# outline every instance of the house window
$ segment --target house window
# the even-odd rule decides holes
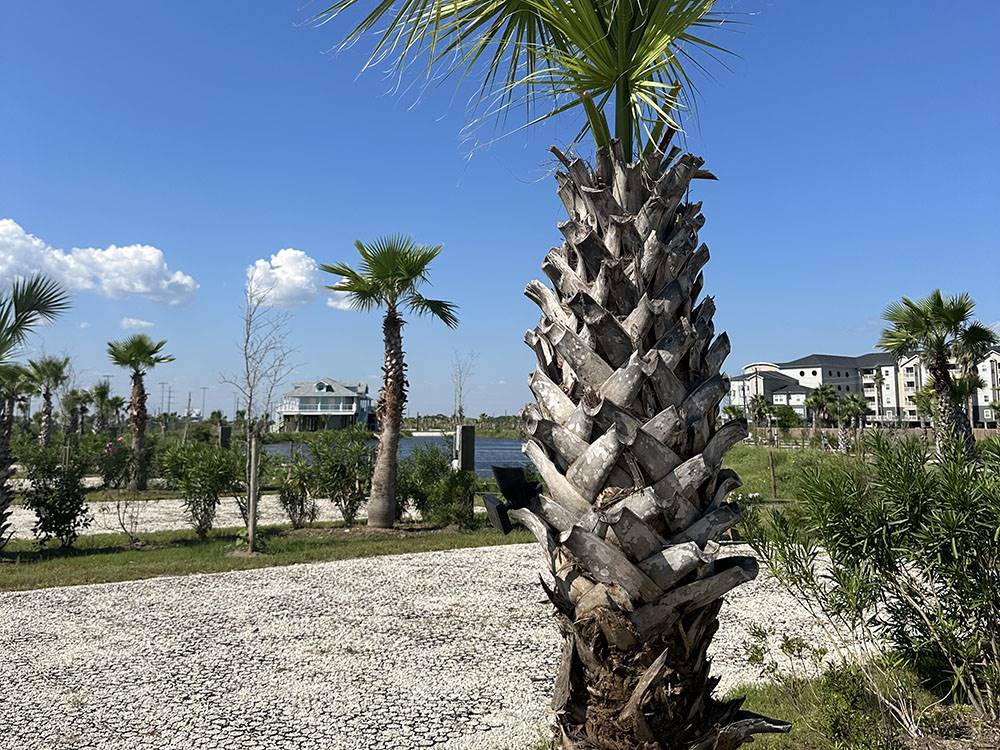
[[[804,371],[800,371],[800,377],[804,377],[805,375],[805,371],[803,370]]]
[[[811,376],[815,376],[817,375],[817,371],[816,370],[812,370],[811,374],[813,375]]]

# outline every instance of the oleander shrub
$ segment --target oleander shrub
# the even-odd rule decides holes
[[[434,525],[455,525],[467,527],[472,526],[474,515],[474,497],[477,484],[477,475],[471,471],[449,471],[430,486],[423,516],[425,520]]]
[[[27,485],[24,491],[24,505],[36,513],[36,520],[32,531],[41,546],[55,539],[65,548],[71,547],[78,537],[80,530],[90,525],[92,518],[88,511],[83,481],[87,467],[86,459],[71,449],[59,447],[41,448],[24,449],[20,457]]]
[[[105,487],[114,488],[122,488],[127,485],[132,471],[132,452],[124,440],[119,437],[107,442],[98,454],[97,461],[97,468]]]
[[[341,512],[345,525],[350,526],[354,524],[361,509],[368,501],[374,465],[374,452],[369,433],[360,427],[317,433],[310,443],[312,478],[312,494],[316,497],[329,498]]]
[[[451,458],[446,444],[442,440],[441,444],[424,444],[415,446],[409,455],[399,463],[397,474],[397,521],[407,511],[420,513],[422,517],[427,511],[431,490],[437,482],[451,473]]]
[[[192,443],[170,446],[162,450],[161,466],[169,485],[181,492],[189,522],[199,538],[205,539],[213,527],[220,499],[225,494],[235,492],[242,480],[243,468],[241,457],[237,452],[209,444]]]
[[[779,578],[845,634],[859,634],[869,652],[882,651],[868,663],[899,663],[916,673],[924,685],[941,695],[971,704],[979,714],[997,721],[1000,716],[1000,438],[981,442],[977,459],[968,458],[960,442],[946,439],[939,455],[915,437],[897,437],[875,431],[866,438],[867,460],[819,465],[803,479],[801,496],[794,506],[757,509],[744,526],[753,545]],[[911,720],[902,687],[876,683],[889,708],[905,724]],[[875,684],[887,670],[869,671]]]
[[[310,492],[310,486],[312,481],[311,466],[301,458],[293,459],[282,471],[278,492],[279,502],[294,529],[299,529],[315,521],[319,512],[319,507]]]

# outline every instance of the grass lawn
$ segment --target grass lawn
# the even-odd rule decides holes
[[[740,442],[731,448],[724,458],[723,465],[737,471],[743,483],[740,493],[759,493],[763,498],[788,500],[797,498],[799,484],[803,474],[824,464],[854,459],[810,448],[794,449],[774,449]],[[768,454],[770,450],[773,456],[777,495],[773,494]]]
[[[534,538],[526,531],[518,529],[506,536],[485,525],[469,530],[439,529],[411,526],[388,531],[370,530],[362,525],[347,529],[341,525],[319,525],[294,531],[289,526],[264,526],[257,531],[263,553],[254,557],[241,556],[240,528],[215,529],[205,541],[198,540],[191,530],[182,530],[142,534],[143,547],[132,548],[124,534],[81,535],[73,549],[38,549],[32,540],[12,540],[0,555],[0,591],[8,591],[142,579],[156,576],[219,572],[352,558],[529,542]]]

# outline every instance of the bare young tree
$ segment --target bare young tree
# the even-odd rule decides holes
[[[462,425],[465,419],[465,397],[468,385],[474,373],[478,358],[478,353],[470,351],[463,355],[454,349],[451,371],[454,398],[453,417],[456,427]]]
[[[288,345],[288,331],[289,315],[276,309],[269,304],[270,288],[263,286],[254,270],[249,270],[241,312],[242,328],[240,342],[242,369],[235,375],[222,377],[222,382],[236,388],[244,407],[245,479],[245,498],[239,499],[248,534],[248,553],[254,553],[259,500],[260,474],[260,448],[261,440],[268,427],[278,389],[291,373],[294,366],[291,360],[294,350]]]

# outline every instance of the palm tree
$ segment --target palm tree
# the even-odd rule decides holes
[[[860,430],[864,428],[866,418],[869,412],[868,404],[865,398],[861,394],[851,393],[844,400],[846,405],[846,409],[850,419],[855,438]]]
[[[39,437],[39,442],[42,447],[47,448],[51,445],[54,424],[53,411],[53,394],[69,381],[70,375],[70,361],[68,357],[45,356],[37,360],[29,360],[29,368],[40,392],[42,397],[41,419]]]
[[[15,364],[13,360],[28,337],[40,324],[53,321],[69,308],[68,293],[58,284],[41,275],[26,279],[14,279],[8,293],[0,295],[0,384],[2,388],[2,418],[0,422],[0,549],[9,538],[10,506],[14,498],[8,484],[12,468],[12,457],[10,451],[10,439],[13,423],[15,403],[19,394],[32,391],[31,379],[25,369]]]
[[[381,429],[367,514],[369,527],[392,528],[396,518],[396,476],[401,425],[407,394],[406,368],[401,331],[406,322],[401,313],[405,310],[419,315],[428,314],[440,320],[451,329],[457,326],[456,306],[450,302],[425,298],[418,289],[427,282],[430,265],[442,250],[442,246],[426,246],[417,244],[409,237],[394,235],[381,238],[368,245],[356,240],[355,245],[362,258],[357,270],[345,263],[321,266],[322,270],[339,277],[341,281],[327,288],[333,291],[344,293],[352,306],[360,310],[384,309],[383,330],[385,356],[383,385],[378,399],[377,412]]]
[[[883,414],[883,390],[885,382],[885,376],[881,369],[876,367],[873,380],[876,392],[876,419],[881,425]]]
[[[971,457],[977,454],[971,421],[963,402],[956,397],[956,377],[952,370],[952,361],[957,362],[962,375],[968,375],[970,365],[973,370],[985,351],[998,344],[997,334],[990,328],[972,319],[976,304],[968,294],[945,297],[939,289],[917,301],[905,297],[887,307],[882,317],[892,326],[883,331],[879,346],[900,358],[917,352],[929,371],[936,398],[936,412],[935,427],[939,450],[945,435],[952,434],[965,444],[966,453]]]
[[[121,411],[125,405],[125,399],[120,396],[111,396],[107,401],[107,406],[110,417],[110,422],[113,434],[116,434],[121,424]]]
[[[91,396],[88,391],[74,388],[68,391],[61,399],[61,406],[65,416],[64,443],[68,443],[75,440],[83,434],[84,420],[88,405],[91,401]]]
[[[550,494],[522,481],[505,484],[509,504],[490,506],[500,526],[506,512],[534,531],[549,561],[554,587],[548,589],[565,642],[553,700],[557,727],[554,742],[560,748],[736,748],[760,732],[786,731],[789,727],[740,710],[740,701],[719,701],[706,652],[717,629],[723,594],[757,575],[756,560],[738,556],[718,560],[719,540],[741,515],[725,498],[740,480],[721,465],[724,452],[748,433],[744,419],[715,425],[729,383],[720,370],[731,346],[726,334],[715,336],[713,297],[701,298],[709,250],[696,239],[705,219],[689,191],[693,179],[712,178],[700,158],[670,146],[678,129],[674,117],[690,81],[683,65],[697,49],[719,49],[700,37],[704,28],[717,23],[712,0],[534,0],[454,3],[431,0],[423,3],[373,3],[345,41],[349,43],[378,28],[372,63],[395,55],[401,71],[410,70],[423,54],[429,76],[437,65],[484,81],[483,100],[501,114],[514,102],[526,102],[531,123],[571,111],[584,113],[576,144],[589,131],[596,148],[593,164],[551,149],[562,167],[555,179],[569,219],[559,227],[565,241],[547,254],[542,268],[555,289],[534,280],[525,291],[543,312],[539,325],[525,336],[539,361],[530,383],[537,402],[526,409],[527,451]],[[339,0],[316,17],[323,23],[360,4],[362,0]]]
[[[837,395],[832,386],[828,384],[822,384],[812,391],[806,398],[804,403],[811,413],[812,417],[812,436],[813,440],[818,440],[820,427],[825,416],[827,415],[830,405],[836,401]]]
[[[173,356],[161,353],[167,342],[163,340],[155,342],[144,334],[137,334],[123,340],[109,342],[107,351],[111,362],[130,371],[132,389],[129,408],[132,436],[132,454],[133,468],[129,488],[133,490],[145,490],[147,486],[148,463],[145,453],[145,435],[147,420],[147,412],[146,405],[147,395],[144,384],[144,378],[147,371],[157,365],[175,361]]]
[[[90,390],[91,397],[95,408],[92,429],[95,434],[101,434],[106,431],[109,425],[109,421],[111,392],[111,386],[109,380],[100,380]]]

